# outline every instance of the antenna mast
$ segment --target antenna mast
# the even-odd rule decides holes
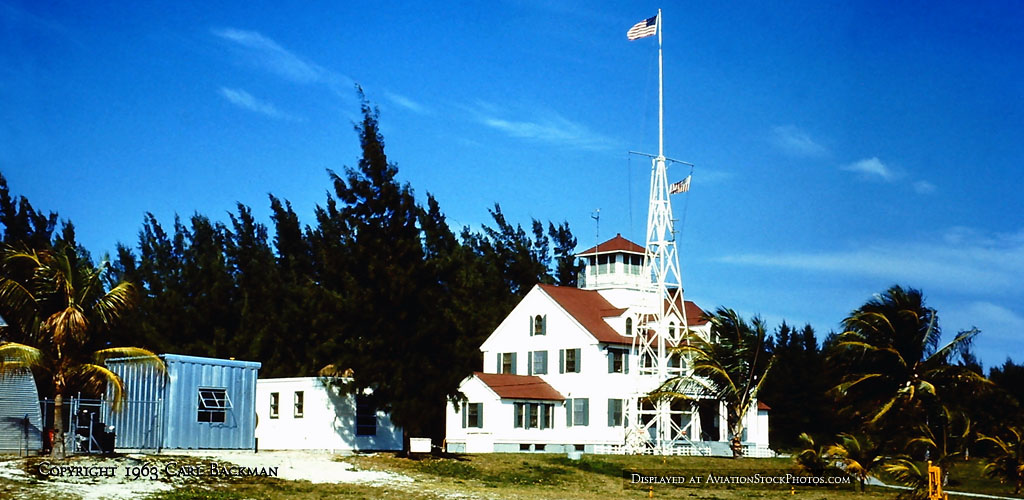
[[[645,396],[670,378],[682,375],[686,367],[682,359],[670,355],[669,349],[677,344],[688,328],[685,312],[678,254],[673,229],[673,222],[666,162],[671,160],[664,156],[664,128],[662,14],[659,8],[657,19],[659,55],[659,150],[657,156],[648,155],[652,161],[644,270],[651,278],[647,304],[643,305],[647,313],[640,321],[641,327],[633,336],[633,351],[638,356],[639,364],[636,387],[637,391],[627,408],[629,427],[626,432],[626,451],[634,453],[670,454],[677,441],[689,441],[686,434],[694,429],[695,411],[688,407],[680,407],[669,400],[645,401]],[[680,320],[680,325],[675,324],[676,318]]]

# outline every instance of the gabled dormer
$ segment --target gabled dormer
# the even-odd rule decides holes
[[[617,234],[614,238],[599,244],[576,255],[583,261],[584,268],[580,275],[579,288],[587,290],[625,289],[634,290],[640,290],[649,287],[651,283],[650,275],[644,269],[644,261],[645,251],[644,247],[630,241]]]

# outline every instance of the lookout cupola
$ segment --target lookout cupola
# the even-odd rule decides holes
[[[648,288],[651,284],[650,274],[644,272],[644,262],[645,248],[628,240],[617,234],[615,237],[576,255],[583,261],[584,266],[579,278],[579,288],[589,290],[618,289],[627,289],[638,290]]]

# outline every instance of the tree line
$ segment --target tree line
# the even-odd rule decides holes
[[[745,413],[752,410],[753,396],[771,406],[769,439],[773,449],[792,452],[803,469],[812,474],[825,474],[831,467],[858,478],[862,491],[868,476],[882,476],[914,488],[901,496],[922,499],[928,483],[927,461],[940,466],[947,481],[950,469],[973,456],[985,460],[984,474],[1010,483],[1018,494],[1024,484],[1024,367],[1009,359],[989,370],[987,378],[972,348],[980,330],[973,328],[958,332],[944,343],[938,311],[927,306],[922,291],[896,285],[870,299],[841,321],[842,332],[830,332],[820,344],[811,325],[796,329],[784,322],[770,335],[759,316],[748,321],[725,307],[707,315],[711,326],[710,341],[692,333],[675,351],[693,357],[693,374],[666,382],[651,397],[686,397],[673,387],[695,376],[712,381],[714,395],[727,404],[727,422],[735,456],[743,455],[740,441]]]
[[[489,210],[493,222],[478,229],[450,227],[437,200],[430,194],[419,204],[410,185],[397,179],[398,166],[388,159],[378,124],[379,112],[362,98],[362,120],[354,126],[363,153],[354,166],[326,173],[331,189],[308,223],[301,221],[288,200],[269,194],[270,224],[256,220],[249,206],[239,203],[224,223],[199,213],[164,224],[151,213],[145,214],[136,244],[117,244],[115,255],[98,260],[76,241],[74,225],[55,213],[38,210],[24,197],[14,196],[0,175],[0,223],[3,227],[2,243],[9,249],[71,252],[73,266],[100,271],[106,288],[132,283],[134,307],[125,311],[114,326],[96,334],[98,345],[134,345],[151,351],[261,361],[261,378],[324,375],[353,375],[341,391],[373,390],[367,397],[410,434],[443,438],[444,400],[458,398],[457,385],[468,373],[482,369],[479,345],[535,283],[574,286],[580,268],[572,254],[577,243],[567,222],[546,224],[535,218],[526,228],[508,221],[497,203]],[[22,338],[13,322],[0,333],[0,342]],[[53,397],[53,385],[40,383],[41,396]],[[14,314],[0,304],[0,315]]]

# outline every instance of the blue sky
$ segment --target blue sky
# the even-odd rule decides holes
[[[652,2],[374,2],[372,8],[341,2],[203,4],[175,2],[0,2],[0,167],[14,192],[75,222],[81,240],[96,256],[113,250],[117,241],[135,243],[145,211],[167,224],[197,211],[221,221],[241,201],[269,224],[267,193],[289,199],[307,224],[329,186],[324,169],[356,164],[359,147],[351,124],[359,118],[355,82],[379,108],[388,153],[421,200],[433,192],[454,226],[489,223],[487,209],[497,201],[511,221],[568,220],[584,250],[598,238],[592,212],[600,208],[600,239],[620,233],[642,244],[650,164],[627,151],[657,151],[657,44],[653,37],[628,43],[624,34],[631,25],[657,12]],[[666,156],[695,163],[691,192],[675,198],[687,297],[708,309],[722,304],[773,322],[810,323],[821,333],[834,329],[848,312],[895,282],[923,289],[948,335],[975,325],[983,331],[976,348],[987,366],[1024,358],[1024,200],[1020,168],[1024,153],[1024,7],[1014,2],[690,2],[664,4]],[[676,166],[669,180],[680,180],[690,171]]]

